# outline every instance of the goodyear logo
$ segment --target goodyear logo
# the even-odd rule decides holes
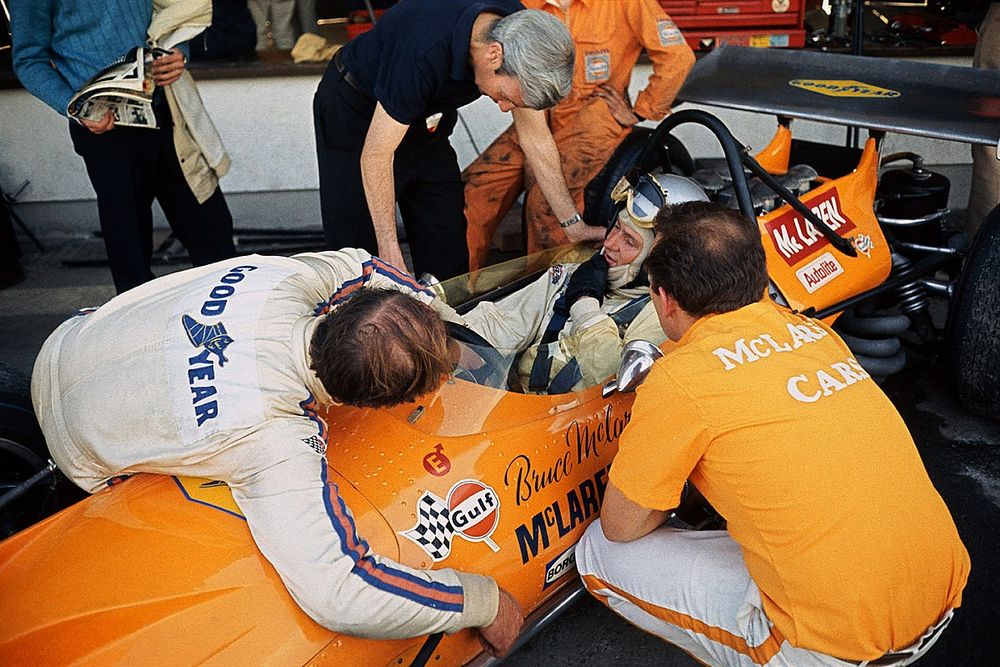
[[[895,98],[901,96],[900,92],[852,80],[826,80],[797,79],[789,81],[789,85],[816,93],[834,97],[875,98]]]

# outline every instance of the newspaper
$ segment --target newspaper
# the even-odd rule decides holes
[[[152,108],[152,99],[155,88],[150,65],[153,60],[170,52],[157,48],[135,47],[88,80],[70,101],[67,110],[70,117],[98,122],[103,119],[108,110],[114,113],[115,125],[157,129],[157,121]]]

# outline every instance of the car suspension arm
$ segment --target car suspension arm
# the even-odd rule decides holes
[[[32,476],[17,486],[13,487],[2,496],[0,496],[0,511],[9,504],[18,498],[39,483],[53,474],[57,467],[53,461],[49,460],[46,466],[41,469]]]
[[[921,277],[933,274],[937,270],[958,259],[958,255],[945,253],[930,255],[922,258],[881,284],[866,291],[817,311],[814,307],[803,310],[801,314],[816,319],[824,319],[840,312],[867,299],[890,291],[902,285],[915,280]]]

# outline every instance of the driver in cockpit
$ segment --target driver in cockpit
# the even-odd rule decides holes
[[[652,175],[633,169],[618,182],[611,197],[618,204],[601,250],[581,264],[555,264],[535,282],[497,302],[482,302],[464,316],[465,324],[501,351],[515,350],[521,353],[515,361],[520,390],[535,393],[563,393],[597,385],[617,371],[623,345],[633,339],[645,339],[659,345],[666,340],[649,300],[648,285],[642,264],[653,244],[653,219],[662,206],[693,200],[709,200],[700,187],[691,180],[671,174]]]

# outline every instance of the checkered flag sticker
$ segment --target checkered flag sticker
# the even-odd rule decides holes
[[[455,532],[450,519],[450,512],[445,501],[426,490],[417,501],[417,523],[413,528],[399,533],[417,543],[436,562],[444,560],[450,553],[453,537]]]

